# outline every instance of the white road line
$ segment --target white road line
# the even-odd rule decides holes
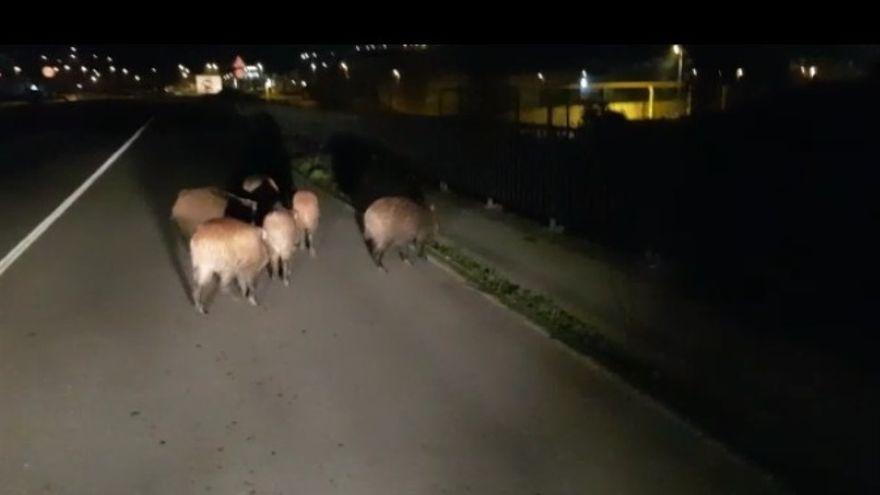
[[[0,276],[54,223],[91,185],[99,179],[145,130],[152,120],[151,118],[139,129],[114,153],[82,184],[24,238],[5,256],[0,261]]]

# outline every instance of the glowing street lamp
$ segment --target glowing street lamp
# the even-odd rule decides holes
[[[21,73],[22,69],[18,66],[14,66],[13,69],[14,73],[17,75]]]
[[[744,75],[744,72],[742,68],[740,67],[739,66],[736,70],[736,78],[737,80],[741,79]]]
[[[681,90],[682,77],[683,65],[683,59],[684,51],[681,45],[675,43],[672,47],[673,54],[678,57],[678,76],[677,80],[679,85],[679,93]]]
[[[542,72],[538,72],[537,75],[538,80],[542,82],[543,83],[545,82],[545,78]]]
[[[349,77],[349,68],[345,61],[341,61],[339,65],[340,67],[343,71],[347,80]]]
[[[395,68],[391,71],[396,83],[399,83],[401,79],[401,74],[399,70]]]
[[[810,79],[814,79],[817,74],[817,67],[815,66],[810,66],[809,69],[809,75]]]
[[[310,67],[313,73],[317,70],[317,66],[313,61],[310,65]]]

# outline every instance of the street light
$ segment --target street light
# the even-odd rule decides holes
[[[537,75],[537,77],[542,83],[545,82],[545,78],[543,74],[540,72],[538,72]]]
[[[744,75],[744,72],[742,68],[740,67],[739,66],[736,70],[736,78],[737,80],[741,79]]]
[[[682,79],[683,61],[683,57],[684,51],[681,45],[677,44],[673,44],[672,49],[673,53],[678,57],[678,82],[680,86]]]
[[[347,80],[349,77],[349,68],[345,62],[343,60],[339,65],[340,67],[343,71]]]
[[[810,66],[809,69],[809,75],[810,79],[813,79],[817,74],[817,67],[815,66]]]
[[[399,83],[401,79],[401,74],[399,70],[395,68],[391,71],[396,83]]]

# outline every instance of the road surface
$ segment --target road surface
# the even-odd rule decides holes
[[[210,184],[225,185],[233,172],[279,157],[270,130],[214,105],[129,102],[21,107],[0,111],[2,186],[0,190],[0,256],[4,256],[150,118],[154,119],[129,149],[0,276],[0,492],[11,494],[394,494],[777,493],[778,487],[766,476],[590,362],[563,349],[520,318],[430,262],[408,267],[389,255],[387,276],[376,269],[364,249],[350,209],[323,195],[317,258],[297,257],[290,289],[262,277],[256,291],[262,305],[256,309],[232,294],[217,294],[204,317],[192,309],[184,284],[188,263],[168,226],[169,209],[178,188]]]

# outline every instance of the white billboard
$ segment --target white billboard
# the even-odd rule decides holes
[[[222,89],[222,79],[220,75],[200,74],[196,76],[196,90],[198,94],[218,94]]]

